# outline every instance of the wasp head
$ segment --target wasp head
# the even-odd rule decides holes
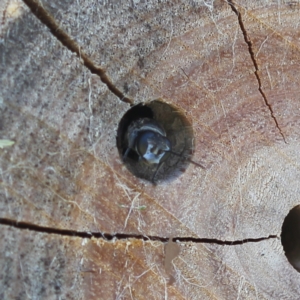
[[[159,164],[166,152],[171,150],[171,143],[166,136],[166,132],[164,130],[155,120],[147,118],[135,120],[129,127],[127,133],[128,148],[125,153],[124,157],[126,157],[129,150],[135,151],[139,158],[144,160],[147,164]]]
[[[136,143],[136,147],[135,147],[137,152],[147,163],[152,164],[158,164],[162,161],[161,160],[167,151],[171,150],[171,144],[169,140],[164,136],[156,132],[147,130],[148,131],[143,131],[137,136]]]

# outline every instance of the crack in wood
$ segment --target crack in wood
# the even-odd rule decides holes
[[[107,86],[110,91],[114,94],[122,101],[126,103],[133,104],[133,100],[127,97],[113,84],[111,80],[106,73],[105,70],[100,67],[95,65],[93,61],[83,52],[78,44],[62,29],[60,27],[53,17],[42,5],[38,0],[23,0],[24,3],[29,7],[31,11],[42,23],[48,27],[53,36],[57,38],[64,46],[72,52],[76,53],[78,57],[82,60],[84,65],[89,69],[92,74],[98,75],[103,83]]]
[[[254,73],[256,78],[258,82],[258,89],[263,99],[265,104],[270,112],[271,116],[275,123],[276,127],[277,128],[285,143],[287,143],[284,135],[280,127],[273,110],[271,105],[268,100],[262,88],[261,80],[258,73],[259,71],[258,65],[256,60],[252,46],[252,43],[248,36],[246,29],[243,22],[242,15],[235,6],[233,1],[232,0],[228,0],[227,2],[230,6],[231,7],[233,12],[237,15],[239,24],[240,27],[246,44],[247,44],[249,53],[252,61],[255,68],[255,72]]]
[[[47,234],[53,234],[57,235],[75,237],[85,238],[92,239],[90,238],[103,239],[108,241],[115,240],[121,240],[134,239],[148,241],[146,240],[155,241],[159,241],[165,243],[169,241],[170,237],[149,236],[145,235],[131,234],[117,233],[113,234],[98,232],[79,231],[53,228],[49,227],[41,226],[24,222],[20,222],[4,218],[0,218],[0,225],[7,226],[22,230],[27,230],[35,232],[39,232]],[[188,242],[208,244],[229,245],[229,246],[240,245],[247,243],[254,243],[259,242],[270,239],[276,239],[280,238],[276,235],[269,235],[269,236],[257,238],[250,238],[239,240],[223,240],[211,238],[205,238],[183,237],[172,237],[171,240],[181,242]]]

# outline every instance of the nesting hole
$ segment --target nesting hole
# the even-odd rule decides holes
[[[300,273],[300,205],[297,205],[290,211],[284,220],[282,227],[281,240],[286,256],[288,260],[295,269]]]
[[[122,118],[119,124],[117,134],[117,145],[120,157],[130,172],[139,178],[145,179],[154,183],[161,181],[171,180],[181,175],[186,169],[192,156],[194,148],[193,145],[193,133],[191,124],[186,117],[182,110],[159,99],[150,102],[137,104],[129,109]],[[134,122],[142,118],[147,118],[155,121],[165,130],[166,136],[171,143],[171,150],[181,155],[179,156],[169,153],[164,154],[163,162],[158,169],[158,164],[150,164],[143,160],[137,152],[131,149],[127,152],[128,146],[128,141],[127,137],[128,127]],[[127,150],[126,159],[124,156]]]

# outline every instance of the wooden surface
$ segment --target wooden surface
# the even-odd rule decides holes
[[[64,1],[42,1],[42,7],[73,44],[62,41],[19,0],[6,0],[0,3],[0,138],[14,141],[15,145],[0,149],[0,216],[1,220],[0,267],[0,299],[298,299],[300,274],[290,265],[284,253],[280,238],[282,223],[289,210],[299,204],[299,147],[300,107],[299,96],[300,52],[299,26],[300,4],[296,1],[235,1],[233,5],[223,1],[182,1],[157,3],[153,1]],[[119,121],[130,106],[103,83],[97,71],[104,70],[110,81],[124,96],[135,104],[160,98],[180,108],[192,124],[195,138],[194,160],[205,165],[206,171],[191,164],[183,175],[175,180],[155,186],[132,175],[123,165],[116,146],[116,133]],[[99,234],[121,234],[110,240],[102,239]],[[171,236],[180,240],[176,245],[163,243]],[[157,241],[145,239],[157,236]]]

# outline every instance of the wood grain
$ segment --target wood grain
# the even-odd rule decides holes
[[[1,34],[0,53],[0,138],[15,141],[13,146],[0,149],[0,219],[27,223],[29,230],[21,228],[15,223],[1,225],[0,278],[0,298],[7,299],[220,299],[299,299],[299,274],[287,261],[280,240],[281,226],[290,209],[299,204],[299,105],[298,89],[300,61],[299,42],[299,4],[295,1],[184,1],[170,2],[142,1],[41,1],[39,6],[79,50],[75,51],[57,39],[51,30],[22,1],[6,0],[0,5]],[[116,145],[116,133],[120,119],[131,106],[113,91],[95,70],[101,70],[126,99],[133,99],[135,104],[160,98],[179,108],[193,125],[195,151],[192,159],[206,166],[206,171],[191,164],[184,174],[172,181],[155,186],[132,175],[121,162]],[[165,270],[164,242],[168,237],[187,238],[178,242],[180,250],[172,261],[172,268]],[[110,241],[97,237],[95,233],[122,234],[129,237]],[[74,231],[74,237],[52,232],[51,228]],[[47,232],[36,232],[29,224],[49,228]],[[91,238],[75,236],[77,231],[91,233]],[[168,284],[170,274],[176,280]],[[230,241],[242,241],[231,246]],[[204,239],[211,239],[211,243],[204,243]]]

